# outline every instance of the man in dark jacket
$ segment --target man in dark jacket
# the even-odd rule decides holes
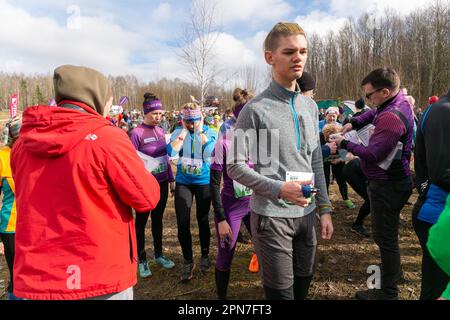
[[[431,105],[426,111],[418,127],[415,154],[416,187],[419,192],[419,197],[413,211],[413,225],[423,251],[422,260],[422,283],[420,300],[434,300],[440,297],[450,281],[450,277],[440,268],[432,257],[426,245],[429,237],[429,230],[438,222],[450,195],[450,128],[449,124],[450,114],[450,91],[437,102]]]

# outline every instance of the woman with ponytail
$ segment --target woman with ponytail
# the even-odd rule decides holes
[[[250,222],[250,198],[252,191],[244,186],[234,181],[228,176],[226,160],[234,132],[236,122],[239,114],[249,100],[254,96],[245,90],[237,88],[234,92],[233,97],[235,104],[231,118],[225,121],[220,130],[211,167],[211,178],[210,182],[215,219],[218,247],[218,254],[216,264],[215,275],[217,294],[218,298],[222,300],[226,300],[231,266],[242,221],[251,235]],[[252,259],[252,264],[258,264],[255,254]],[[224,181],[223,188],[220,193],[221,180],[222,176]],[[249,161],[249,166],[253,169],[253,164]]]
[[[151,212],[152,230],[155,262],[163,268],[170,269],[174,267],[174,263],[163,255],[163,246],[162,242],[163,232],[163,216],[167,203],[169,187],[173,196],[175,188],[174,178],[166,148],[167,148],[164,131],[158,126],[162,120],[163,108],[161,101],[154,95],[150,93],[146,93],[144,97],[143,109],[145,117],[144,122],[131,132],[131,139],[134,147],[140,152],[157,160],[160,164],[152,173],[160,184],[160,200],[156,208]],[[152,273],[148,265],[145,247],[145,229],[150,213],[150,212],[136,214],[136,227],[137,241],[139,260],[139,271],[141,278],[151,277]]]
[[[210,185],[210,161],[216,139],[214,132],[204,124],[204,118],[197,102],[192,102],[184,105],[182,112],[182,127],[175,130],[168,146],[168,154],[172,157],[179,156],[176,179],[175,202],[178,230],[178,237],[182,250],[184,261],[181,277],[182,282],[186,282],[192,279],[195,266],[193,258],[192,239],[190,228],[190,212],[194,195],[196,200],[197,216],[201,249],[201,255],[200,270],[205,273],[210,267],[209,251],[211,234],[209,220],[209,213],[211,204]]]

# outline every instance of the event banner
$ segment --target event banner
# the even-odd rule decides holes
[[[19,94],[17,93],[15,93],[11,95],[10,100],[10,118],[12,119],[16,117],[17,115],[19,100]]]

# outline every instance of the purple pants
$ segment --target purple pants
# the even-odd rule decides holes
[[[242,221],[251,235],[250,214],[250,202],[249,198],[242,199],[238,199],[231,197],[222,194],[222,199],[223,207],[225,212],[226,220],[230,226],[233,235],[233,239],[231,239],[230,243],[220,241],[218,225],[217,219],[215,222],[216,231],[218,247],[218,253],[216,261],[216,267],[221,271],[227,271],[231,269],[232,262]]]

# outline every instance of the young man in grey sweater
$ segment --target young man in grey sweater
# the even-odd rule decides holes
[[[306,298],[313,275],[315,256],[317,246],[316,229],[317,216],[320,215],[321,233],[323,239],[332,239],[333,227],[331,216],[332,207],[328,197],[323,169],[322,157],[318,127],[318,109],[316,103],[311,99],[302,95],[296,81],[302,76],[308,55],[307,42],[304,31],[295,23],[277,23],[265,40],[265,58],[267,63],[272,66],[273,80],[269,87],[246,106],[239,116],[231,150],[227,163],[228,173],[231,178],[241,184],[253,189],[254,193],[251,200],[251,223],[253,240],[259,261],[266,298],[270,300],[284,299],[289,300]],[[319,191],[315,199],[303,195],[302,186],[314,184]],[[255,164],[255,169],[250,169],[247,163],[251,159]]]

